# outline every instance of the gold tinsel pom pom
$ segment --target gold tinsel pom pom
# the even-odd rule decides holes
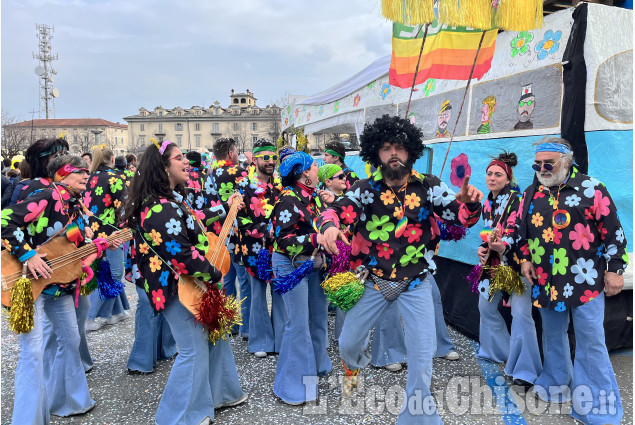
[[[496,19],[498,25],[501,29],[509,31],[526,31],[543,27],[543,0],[501,0],[497,8]]]
[[[357,279],[356,275],[351,272],[346,272],[344,273],[339,273],[329,278],[322,283],[322,288],[328,293],[337,291],[341,287]]]
[[[490,282],[489,297],[490,301],[498,290],[511,294],[515,293],[519,295],[523,294],[525,290],[524,285],[519,275],[509,266],[498,265],[494,267],[484,267],[484,270],[493,271],[492,278]]]
[[[28,333],[34,328],[34,300],[30,280],[25,277],[20,277],[12,288],[11,301],[11,307],[9,321],[9,325],[12,330],[17,333]]]
[[[389,20],[406,25],[417,25],[431,23],[434,18],[434,0],[382,0],[382,15]]]

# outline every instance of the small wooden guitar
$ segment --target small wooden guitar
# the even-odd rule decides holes
[[[219,235],[209,232],[206,233],[209,244],[209,248],[205,258],[225,276],[228,272],[231,266],[231,259],[230,254],[226,246],[226,240],[229,235],[232,226],[235,220],[240,202],[235,200],[232,204]],[[180,275],[182,284],[178,288],[179,301],[196,317],[198,315],[202,297],[207,290],[206,284],[188,275]]]
[[[82,276],[82,259],[97,252],[97,247],[92,243],[78,248],[64,236],[60,236],[53,239],[38,249],[38,253],[48,255],[44,258],[53,272],[50,278],[39,277],[35,279],[28,269],[25,276],[30,279],[34,300],[38,297],[45,287],[52,284],[67,284]],[[11,296],[12,288],[16,282],[23,274],[23,263],[7,250],[3,250],[0,255],[1,265],[1,304],[7,307],[11,306]],[[116,239],[131,240],[132,236],[130,229],[122,229],[105,238],[109,243]]]

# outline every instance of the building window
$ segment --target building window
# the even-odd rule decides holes
[[[258,139],[258,136],[257,135],[253,135],[252,138],[252,143],[256,143]]]
[[[212,126],[212,132],[215,133],[220,133],[219,128],[219,123],[213,123]]]
[[[200,131],[200,123],[195,123],[195,131]]]
[[[240,103],[239,102],[239,101],[236,97],[234,100],[235,105],[236,104]]]
[[[142,123],[140,125],[140,131],[145,131],[145,125],[146,124]]]
[[[163,127],[162,123],[159,123],[159,132],[163,132]]]
[[[164,140],[163,136],[159,136],[158,139],[159,139],[158,142],[160,145]]]
[[[163,111],[159,111],[158,114],[159,116],[163,116]]]
[[[89,137],[90,136],[86,135],[84,137],[84,142],[87,143],[88,143]]]
[[[182,145],[182,136],[180,135],[175,136],[177,137],[177,145],[180,146]]]
[[[118,142],[118,139],[119,138],[115,137],[115,146]]]
[[[245,104],[246,103],[246,99],[245,98],[241,98],[241,104]]]
[[[195,145],[196,147],[200,147],[200,143],[201,137],[198,133],[196,136],[195,134]]]
[[[178,131],[182,131],[183,129],[183,124],[181,123],[176,123],[175,126],[175,130]]]
[[[233,129],[234,131],[238,131],[239,129],[239,123],[235,123],[237,122],[233,123]]]
[[[251,130],[253,131],[257,131],[258,129],[258,127],[257,122],[256,124],[255,122],[251,124]]]
[[[140,144],[145,144],[145,135],[141,135],[140,134],[139,139]]]

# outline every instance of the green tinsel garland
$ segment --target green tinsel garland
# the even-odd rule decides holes
[[[330,301],[336,306],[345,311],[349,310],[361,297],[365,289],[363,282],[361,282],[355,274],[350,272],[336,274],[322,283],[322,287],[326,292]]]
[[[93,292],[98,286],[98,264],[100,260],[96,260],[91,264],[91,268],[93,271],[93,278],[88,282],[84,285],[80,287],[80,295],[86,296]]]

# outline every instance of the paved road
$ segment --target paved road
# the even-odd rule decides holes
[[[319,378],[320,398],[319,405],[301,406],[289,406],[279,401],[272,392],[277,357],[258,359],[247,353],[247,342],[234,337],[231,342],[243,389],[250,394],[250,399],[243,406],[216,411],[216,424],[383,424],[394,423],[400,404],[398,397],[405,385],[407,370],[394,373],[382,369],[369,368],[363,372],[364,381],[354,400],[349,402],[342,398],[339,383],[342,370],[338,363],[337,344],[333,342],[328,350],[335,367],[329,377]],[[441,416],[446,424],[512,424],[547,425],[576,423],[567,415],[570,404],[537,404],[531,394],[528,398],[532,403],[520,413],[510,402],[508,411],[503,411],[506,403],[502,401],[495,405],[493,394],[505,394],[511,384],[500,376],[501,370],[498,366],[479,362],[473,357],[476,343],[450,328],[450,333],[462,358],[459,362],[435,359],[432,390],[441,407]],[[125,364],[133,341],[134,319],[130,320],[88,334],[88,342],[96,366],[87,376],[91,394],[98,404],[92,411],[84,415],[67,418],[52,417],[51,424],[151,424],[172,364],[171,360],[160,361],[154,373],[147,375],[128,375]],[[1,410],[1,424],[9,424],[13,405],[13,383],[19,348],[17,336],[8,331],[6,314],[2,319],[1,382],[2,405]],[[631,351],[624,351],[611,356],[620,389],[625,415],[624,423],[632,423],[633,409],[633,360]],[[133,286],[128,284],[126,288],[134,312],[137,297]],[[512,395],[522,408],[525,404],[525,393]],[[331,318],[330,331],[334,327]]]

